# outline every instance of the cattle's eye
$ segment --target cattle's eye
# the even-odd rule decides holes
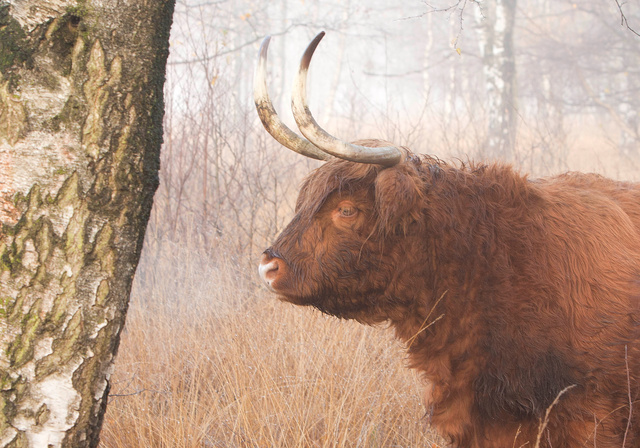
[[[338,210],[339,216],[343,218],[347,218],[355,216],[357,212],[357,210],[353,204],[347,203],[343,203],[338,206]]]

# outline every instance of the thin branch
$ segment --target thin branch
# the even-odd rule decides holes
[[[591,87],[582,73],[582,69],[578,68],[575,72],[585,91],[594,104],[601,107],[607,111],[615,122],[619,125],[623,132],[634,138],[638,137],[637,133],[625,120],[614,107],[601,100]]]
[[[125,397],[139,395],[144,392],[150,392],[160,394],[164,394],[167,392],[165,391],[156,390],[150,389],[139,389],[134,392],[121,394],[109,394],[109,398],[121,397]]]
[[[418,335],[427,329],[432,325],[444,317],[444,314],[442,314],[432,321],[427,324],[427,322],[438,304],[443,298],[447,294],[448,290],[446,290],[434,304],[418,331],[407,341],[407,350],[410,349],[413,343],[416,339]]]
[[[233,48],[226,50],[218,52],[212,55],[200,58],[184,60],[174,61],[169,61],[166,65],[181,65],[205,62],[207,62],[228,54],[234,53],[248,46],[254,45],[254,44],[263,40],[265,36],[260,36],[245,42]],[[298,25],[292,24],[282,31],[276,33],[272,33],[271,36],[279,36],[283,35],[287,33]]]
[[[624,3],[620,4],[619,0],[615,0],[617,6],[620,12],[621,19],[621,23],[620,24],[625,27],[634,34],[640,38],[640,34],[632,28],[629,24],[625,14],[624,13],[621,7],[625,4]]]
[[[566,387],[558,393],[555,399],[547,409],[545,415],[544,419],[541,423],[539,429],[535,446],[535,448],[539,448],[542,436],[547,425],[549,420],[549,415],[552,409],[559,401],[562,395],[569,390],[575,387],[577,385],[575,384]]]
[[[627,380],[628,391],[629,409],[629,414],[627,424],[622,445],[622,448],[624,448],[626,443],[628,432],[630,428],[632,415],[633,411],[633,402],[631,394],[630,374],[628,360],[628,347],[629,346],[625,345],[625,361]]]
[[[407,20],[420,19],[428,14],[437,13],[444,13],[448,12],[453,15],[455,11],[459,21],[459,26],[457,34],[452,44],[457,51],[457,43],[464,30],[463,24],[464,20],[464,12],[467,6],[468,2],[475,3],[479,10],[482,17],[484,18],[484,14],[481,7],[479,0],[457,0],[455,3],[439,8],[430,4],[426,1],[425,4],[429,9],[424,13],[413,16],[406,17],[399,20]]]

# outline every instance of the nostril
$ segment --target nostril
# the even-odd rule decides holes
[[[268,262],[261,262],[259,266],[259,272],[260,276],[265,283],[270,286],[277,276],[279,268],[279,264],[277,259],[274,259]]]
[[[269,279],[270,279],[276,276],[279,269],[279,263],[276,261],[278,260],[274,260],[268,264],[265,276]]]

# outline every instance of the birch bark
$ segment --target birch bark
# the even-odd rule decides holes
[[[0,447],[96,447],[109,391],[109,378],[127,308],[131,283],[139,256],[155,189],[158,184],[159,152],[162,139],[163,85],[174,0],[121,0],[115,3],[98,0],[0,0]]]

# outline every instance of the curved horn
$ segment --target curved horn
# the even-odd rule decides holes
[[[375,148],[362,146],[344,142],[332,136],[319,126],[309,110],[306,95],[306,82],[309,64],[316,48],[325,33],[321,31],[312,41],[307,48],[301,60],[299,70],[295,80],[292,98],[292,107],[294,119],[303,135],[317,147],[326,152],[339,158],[361,163],[380,164],[387,166],[397,165],[402,159],[402,153],[397,147],[381,147]]]
[[[262,123],[269,134],[273,136],[279,143],[288,148],[305,156],[320,160],[327,160],[332,157],[317,148],[312,143],[301,137],[287,127],[280,119],[269,97],[266,79],[266,64],[267,52],[271,36],[267,36],[262,43],[259,52],[259,60],[254,77],[254,99],[257,111]]]

